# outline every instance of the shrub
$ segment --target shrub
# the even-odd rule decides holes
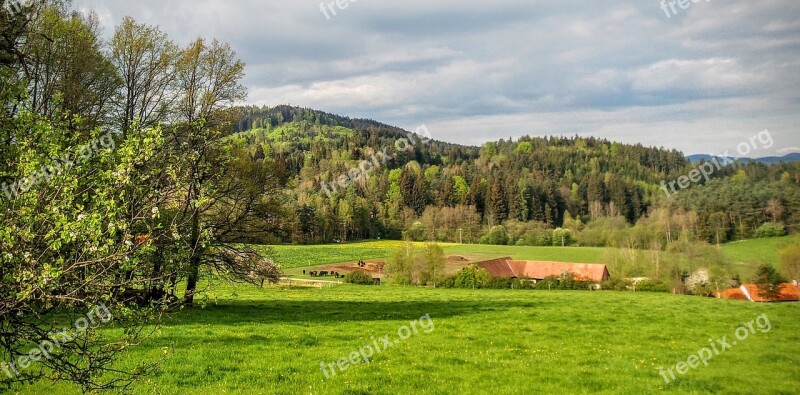
[[[627,287],[631,285],[630,282],[621,278],[611,278],[601,284],[602,290],[606,290],[621,291],[627,290]]]
[[[573,242],[573,234],[571,230],[562,228],[558,228],[554,230],[552,237],[552,246],[570,246]]]
[[[670,293],[670,287],[666,284],[662,282],[653,280],[646,280],[638,283],[635,289],[638,292],[651,292]]]
[[[444,288],[454,288],[455,286],[455,276],[449,276],[442,279],[439,285],[440,286]]]
[[[345,278],[345,282],[348,283],[362,285],[374,285],[374,280],[372,276],[368,273],[362,270],[357,270],[347,274]]]
[[[783,224],[774,222],[767,222],[762,225],[756,230],[756,234],[757,238],[761,238],[778,237],[786,235],[786,230]]]
[[[488,281],[484,284],[483,288],[496,289],[510,289],[513,282],[512,278],[494,277],[490,277]]]
[[[588,290],[594,282],[577,279],[572,273],[565,273],[559,276],[549,276],[536,284],[535,289],[548,290]]]
[[[508,235],[504,226],[498,225],[491,228],[488,234],[481,238],[481,244],[496,245],[504,245],[508,244]]]
[[[473,265],[471,265],[464,268],[457,273],[454,283],[454,287],[459,288],[481,288],[490,281],[490,275],[485,269],[479,268]]]

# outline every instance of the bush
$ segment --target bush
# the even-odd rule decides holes
[[[559,276],[549,276],[535,285],[535,289],[546,290],[589,290],[591,286],[595,282],[580,280],[575,278],[574,274],[570,273],[565,273]]]
[[[490,275],[485,269],[479,268],[473,265],[470,265],[459,271],[455,277],[454,287],[459,288],[481,288],[488,283],[490,279]]]
[[[496,289],[510,289],[513,282],[512,278],[494,277],[490,277],[488,281],[484,284],[483,288]]]
[[[626,288],[632,284],[628,281],[618,277],[616,278],[611,278],[601,284],[601,289],[603,290],[624,291],[628,289]]]
[[[778,237],[786,235],[786,230],[783,224],[779,223],[771,222],[767,222],[760,226],[756,231],[756,238],[763,238]]]
[[[666,284],[662,282],[653,280],[646,280],[638,283],[635,288],[636,292],[647,292],[670,293],[670,287]]]
[[[480,241],[481,244],[496,245],[505,245],[509,242],[508,235],[504,226],[500,225],[491,228],[488,234],[482,237]]]
[[[442,279],[439,285],[440,286],[444,288],[455,288],[455,276],[449,276]]]
[[[368,273],[362,270],[357,270],[347,274],[345,278],[345,282],[348,283],[362,285],[374,285],[375,283],[373,277]]]

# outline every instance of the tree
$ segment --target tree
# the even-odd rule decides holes
[[[85,139],[91,130],[106,125],[113,98],[121,82],[116,69],[103,52],[99,19],[93,14],[69,13],[64,3],[47,1],[38,3],[36,11],[32,16],[30,26],[31,32],[25,42],[22,50],[33,110],[51,120],[66,116],[80,118],[80,122],[68,122],[65,127],[81,133]]]
[[[762,265],[757,270],[754,283],[755,282],[758,288],[759,292],[765,299],[772,300],[776,299],[780,293],[781,285],[786,281],[772,265]]]
[[[157,318],[169,302],[165,298],[145,302],[141,297],[149,283],[159,280],[146,268],[152,249],[142,234],[161,232],[151,226],[159,214],[153,201],[136,202],[133,216],[126,208],[132,197],[124,192],[136,184],[144,184],[138,172],[164,143],[159,129],[147,130],[125,139],[93,128],[103,115],[101,97],[108,93],[101,80],[109,76],[95,45],[96,37],[78,16],[68,18],[49,8],[9,6],[0,1],[1,36],[0,41],[0,134],[0,184],[14,189],[0,198],[0,361],[14,363],[4,364],[0,384],[29,383],[41,380],[64,381],[76,384],[85,392],[116,390],[123,392],[136,379],[152,371],[153,365],[143,362],[128,370],[119,370],[114,363],[122,353],[146,337],[145,326]],[[41,67],[55,66],[46,59],[64,66],[44,81]],[[37,52],[30,46],[43,45],[40,35],[50,35],[47,51]],[[45,53],[73,58],[56,60],[37,57]],[[67,104],[55,101],[56,92],[75,101]],[[79,164],[62,158],[73,158],[80,152],[86,152]],[[45,25],[35,12],[44,12],[52,25]],[[119,331],[99,331],[99,327],[124,329]],[[87,116],[81,117],[51,117],[55,114]],[[40,345],[40,352],[32,353],[32,345]],[[77,54],[88,55],[86,59],[77,58]]]
[[[148,231],[151,218],[157,214],[154,206],[144,207],[131,218],[119,203],[128,199],[123,191],[128,184],[139,181],[136,177],[119,177],[131,172],[149,156],[159,142],[158,131],[153,130],[146,139],[132,138],[118,144],[117,151],[101,150],[77,166],[58,172],[47,173],[47,182],[32,183],[10,199],[0,199],[0,317],[0,360],[17,361],[28,356],[32,344],[53,344],[52,334],[62,329],[64,322],[77,323],[88,313],[103,310],[109,319],[77,325],[73,340],[60,342],[58,349],[27,369],[16,369],[13,374],[0,376],[1,383],[28,383],[44,379],[70,381],[89,391],[126,387],[133,380],[150,371],[152,367],[144,363],[134,370],[127,372],[114,369],[113,363],[123,351],[136,344],[145,336],[144,325],[159,314],[161,307],[137,308],[143,286],[153,280],[149,271],[135,269],[145,262],[149,247],[136,241],[137,232]],[[2,179],[30,179],[31,173],[54,165],[50,156],[61,158],[70,151],[69,145],[26,146],[19,150],[3,145],[0,149],[18,153],[16,160],[0,165]],[[16,113],[15,129],[11,131],[19,142],[25,136],[58,143],[67,132],[63,125],[54,125],[23,111]],[[126,328],[125,332],[112,337],[96,330],[102,325]],[[112,372],[120,375],[118,381],[103,376]]]
[[[394,255],[389,259],[384,268],[386,274],[394,283],[405,285],[413,284],[413,276],[415,257],[415,251],[412,243],[407,241],[401,247],[397,249]]]
[[[457,204],[465,204],[467,199],[469,195],[469,187],[465,180],[462,176],[454,176],[453,179],[454,186],[453,187],[453,195],[455,200]]]
[[[508,218],[508,202],[503,190],[502,185],[498,180],[491,183],[487,199],[487,213],[490,219],[489,224],[490,226],[499,225]]]
[[[153,127],[167,120],[175,99],[174,91],[176,78],[176,63],[179,56],[179,48],[168,39],[167,35],[156,27],[136,23],[132,18],[126,17],[117,28],[110,44],[111,59],[119,72],[123,82],[115,104],[115,109],[118,126],[125,134],[135,122],[141,127]]]
[[[454,282],[455,287],[460,288],[473,288],[471,289],[481,288],[490,281],[490,274],[486,270],[473,265],[468,265],[457,273]]]
[[[556,228],[553,233],[553,246],[566,246],[572,244],[573,237],[573,233],[570,229]]]
[[[223,133],[230,125],[231,119],[225,109],[245,96],[245,88],[239,84],[243,74],[244,65],[229,46],[215,40],[209,45],[202,39],[197,39],[183,51],[176,67],[179,98],[177,113],[180,124],[176,126],[174,138],[175,149],[183,153],[181,174],[185,175],[185,191],[182,201],[182,216],[189,218],[188,235],[189,263],[187,274],[187,284],[184,301],[188,306],[193,303],[202,263],[220,240],[204,222],[204,215],[215,211],[220,205],[220,190],[214,187],[225,182],[225,170],[231,157],[229,143],[222,139]]]
[[[792,280],[800,281],[800,245],[796,244],[792,244],[782,250],[780,257],[780,265],[781,273]]]
[[[417,283],[420,285],[424,285],[432,283],[435,289],[437,283],[444,272],[445,264],[445,259],[443,250],[441,246],[435,243],[427,243],[423,255],[418,261],[418,264],[416,276],[418,279]]]

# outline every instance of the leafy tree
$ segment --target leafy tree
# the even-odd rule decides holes
[[[771,265],[761,265],[757,270],[754,281],[759,289],[759,293],[764,297],[768,299],[776,299],[780,293],[781,284],[785,283],[786,279],[782,277],[778,271]]]
[[[790,279],[800,281],[800,245],[796,244],[792,244],[782,250],[780,257],[780,264],[781,272]]]
[[[552,241],[554,246],[566,246],[572,244],[573,236],[572,230],[560,228],[556,228],[553,233],[553,237]]]
[[[206,223],[204,217],[221,207],[220,195],[224,196],[227,191],[217,187],[227,182],[225,171],[231,158],[231,147],[223,138],[223,133],[229,126],[230,119],[224,108],[245,97],[245,91],[239,82],[243,76],[244,65],[229,46],[214,40],[209,46],[204,39],[197,39],[184,49],[176,65],[179,99],[177,109],[179,124],[175,129],[174,142],[177,150],[183,153],[180,171],[185,177],[183,181],[186,186],[182,201],[182,216],[188,219],[187,239],[189,252],[189,260],[186,291],[184,297],[185,304],[192,305],[195,296],[201,266],[214,252],[214,245],[220,241],[213,228]]]
[[[455,277],[454,286],[458,288],[481,288],[490,281],[490,275],[486,270],[473,265],[469,265],[458,272]]]
[[[414,248],[412,242],[405,242],[401,247],[397,249],[394,255],[389,259],[384,268],[387,276],[395,283],[405,285],[413,284],[414,258]]]
[[[422,285],[431,284],[435,287],[437,283],[443,275],[445,267],[445,261],[444,252],[441,246],[435,243],[427,243],[422,256],[418,261],[416,277],[418,278],[418,284]]]
[[[126,17],[117,28],[110,42],[110,58],[118,71],[123,82],[115,104],[115,109],[118,127],[125,133],[135,124],[141,127],[152,127],[168,120],[176,97],[174,93],[176,78],[176,65],[180,54],[177,46],[168,39],[167,35],[156,27],[136,23],[132,18]]]

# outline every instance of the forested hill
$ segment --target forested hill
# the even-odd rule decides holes
[[[293,209],[300,219],[316,219],[296,226],[319,226],[312,231],[299,233],[308,242],[398,235],[424,217],[453,217],[449,228],[472,228],[477,235],[482,225],[492,226],[511,220],[525,223],[533,221],[550,228],[561,226],[566,217],[622,216],[632,223],[642,217],[659,198],[659,182],[683,173],[690,165],[680,152],[615,143],[600,139],[574,137],[522,138],[516,141],[490,142],[479,148],[413,138],[412,149],[398,152],[398,139],[409,138],[409,132],[374,121],[347,118],[317,111],[286,106],[272,108],[243,108],[238,132],[230,137],[249,150],[252,157],[268,157],[275,161],[280,174],[296,205]],[[375,152],[386,152],[395,158],[375,162]],[[358,166],[365,160],[372,163],[367,178]]]

